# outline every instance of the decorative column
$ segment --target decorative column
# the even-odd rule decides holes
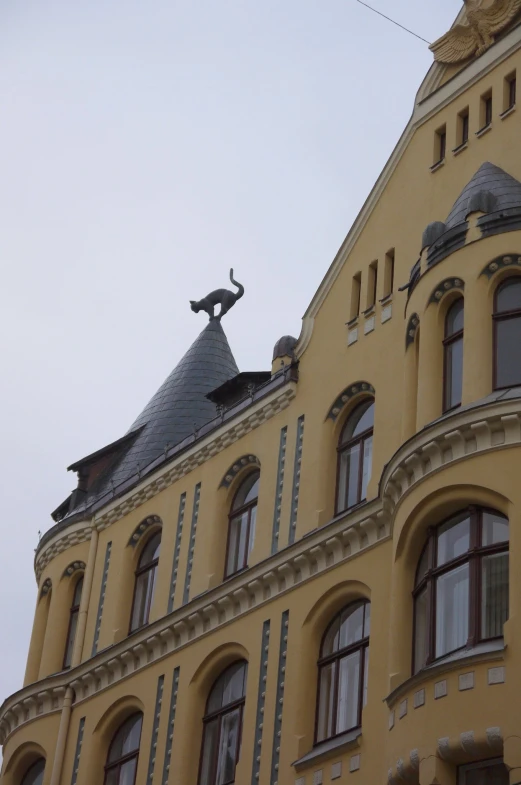
[[[91,531],[91,537],[88,558],[84,575],[77,626],[71,662],[71,669],[80,664],[84,645],[85,633],[93,579],[94,569],[96,560],[99,535],[97,529],[93,527]]]

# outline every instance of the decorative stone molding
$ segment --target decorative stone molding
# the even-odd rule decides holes
[[[236,476],[248,466],[255,466],[260,467],[260,460],[254,455],[244,455],[232,464],[227,471],[221,481],[219,488],[229,488]]]
[[[274,504],[271,554],[277,553],[279,539],[283,491],[284,483],[285,466],[286,456],[287,432],[287,425],[281,429],[280,438],[277,474],[276,494]]]
[[[461,410],[438,420],[418,433],[397,451],[384,470],[380,484],[380,488],[384,509],[392,512],[398,503],[421,481],[435,472],[465,458],[480,454],[521,444],[521,398],[498,401]]]
[[[277,682],[273,742],[272,752],[270,785],[278,785],[278,776],[282,727],[285,680],[287,649],[289,625],[289,609],[282,613],[281,620]],[[320,772],[319,785],[322,781],[322,772]]]
[[[373,386],[367,382],[363,381],[359,381],[346,388],[337,398],[327,414],[326,420],[330,419],[335,422],[343,409],[350,400],[355,396],[365,392],[368,395],[375,396],[375,390]]]
[[[195,550],[196,535],[199,511],[201,488],[201,483],[198,483],[195,487],[193,505],[189,547],[183,595],[183,604],[187,604],[189,600],[192,570]]]
[[[429,298],[428,305],[435,303],[439,303],[446,293],[452,290],[457,289],[463,291],[465,286],[464,281],[460,278],[447,278],[436,287]]]
[[[301,465],[302,461],[304,432],[305,424],[305,416],[303,415],[298,418],[295,451],[292,491],[290,515],[290,522],[288,539],[288,543],[292,545],[295,539],[300,491]]]
[[[44,597],[45,596],[51,591],[52,587],[52,582],[50,578],[47,578],[44,582],[41,589],[40,594],[40,598]]]
[[[81,561],[75,561],[68,565],[68,566],[63,573],[62,577],[70,577],[76,572],[80,571],[84,572],[86,567],[85,562]]]
[[[160,517],[156,515],[152,515],[141,521],[134,531],[129,540],[128,545],[135,547],[139,541],[148,529],[153,526],[162,526],[162,521]]]
[[[105,505],[94,517],[94,522],[72,523],[58,534],[38,552],[35,561],[35,570],[38,581],[46,565],[57,555],[73,545],[89,540],[92,526],[101,531],[117,521],[225,449],[288,407],[296,394],[297,386],[296,382],[288,382],[282,389],[276,391],[255,403],[229,423],[225,423],[199,442],[153,474],[145,478],[134,488],[122,497]]]
[[[487,264],[480,273],[480,277],[485,275],[489,281],[500,269],[511,267],[521,268],[521,256],[517,254],[509,254],[500,256]]]
[[[171,695],[170,702],[169,716],[166,748],[165,753],[162,780],[161,781],[161,785],[168,785],[170,769],[175,721],[179,680],[180,670],[179,666],[174,669]]]
[[[261,756],[260,752],[262,744],[266,690],[268,666],[270,627],[270,620],[266,620],[263,624],[261,643],[259,679],[256,716],[256,721],[254,739],[254,751],[252,769],[251,785],[258,785],[260,773],[260,768]]]
[[[366,550],[390,537],[390,523],[378,499],[339,517],[261,563],[201,595],[168,615],[131,635],[70,670],[61,672],[24,688],[6,699],[0,708],[0,744],[4,743],[11,733],[22,724],[37,715],[49,714],[53,708],[49,699],[41,703],[39,695],[64,695],[67,686],[72,686],[75,692],[74,706],[149,665],[259,607],[266,605],[276,598],[350,560]],[[32,704],[28,720],[24,720],[25,705]],[[40,710],[35,711],[40,701]]]
[[[149,760],[146,785],[152,785],[153,783],[154,773],[156,758],[157,743],[161,713],[164,685],[164,675],[160,675],[158,679],[156,697],[152,734],[150,746]]]
[[[86,717],[82,717],[79,724],[77,740],[73,767],[73,771],[71,779],[71,785],[76,785],[80,761],[81,751],[82,746],[83,742],[85,722]]]
[[[183,492],[180,497],[175,544],[170,585],[170,591],[168,603],[168,613],[171,613],[174,607],[175,595],[178,574],[180,553],[186,503],[186,492]]]
[[[410,345],[414,343],[419,325],[420,321],[418,314],[413,313],[409,319],[407,327],[406,336],[406,351]]]

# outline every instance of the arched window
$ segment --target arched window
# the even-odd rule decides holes
[[[43,758],[39,758],[36,762],[32,764],[25,774],[20,785],[42,785],[44,776],[45,766],[45,761]]]
[[[444,386],[443,411],[448,411],[461,405],[462,395],[463,369],[463,339],[464,317],[464,300],[461,296],[452,305],[447,312],[445,322],[444,353]]]
[[[132,632],[147,624],[148,624],[155,589],[161,541],[161,532],[157,532],[148,541],[143,549],[135,574],[135,585],[130,630]]]
[[[246,661],[239,661],[227,668],[219,677],[213,686],[207,701],[205,716],[203,720],[204,725],[199,777],[199,785],[230,785],[235,782],[235,771],[240,752],[243,713],[245,700],[247,665]]]
[[[521,277],[511,277],[502,282],[498,287],[495,294],[494,318],[494,389],[498,389],[521,385]]]
[[[69,623],[64,658],[63,667],[64,669],[69,668],[71,664],[78,620],[81,596],[83,585],[83,575],[77,582],[75,587],[69,618]]]
[[[317,743],[334,737],[361,726],[362,707],[366,704],[370,623],[370,603],[366,601],[358,601],[344,608],[334,619],[327,629],[322,641],[319,662],[316,737]]]
[[[509,526],[508,519],[496,511],[478,508],[471,508],[457,514],[431,530],[417,567],[414,594],[414,672],[454,651],[477,644],[482,641],[502,637],[504,623],[508,617],[509,564],[508,560]]]
[[[486,761],[482,761],[458,767],[458,785],[509,785],[510,780],[509,776],[509,772],[501,758]]]
[[[142,715],[140,712],[131,716],[122,724],[113,737],[109,750],[105,767],[105,774],[104,785],[135,785],[142,725]]]
[[[256,471],[247,476],[240,486],[234,498],[230,511],[225,576],[228,577],[247,567],[249,555],[254,543],[260,472]]]
[[[340,513],[364,501],[366,497],[367,486],[371,476],[374,415],[374,401],[370,399],[360,404],[352,413],[341,432],[338,449],[337,488],[336,513]]]

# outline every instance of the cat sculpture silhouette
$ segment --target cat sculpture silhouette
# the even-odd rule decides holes
[[[214,320],[219,321],[233,306],[244,294],[244,287],[233,278],[233,267],[230,271],[230,280],[238,288],[237,292],[222,288],[214,291],[210,293],[205,297],[198,301],[190,300],[191,310],[197,313],[203,309],[209,316],[210,321]],[[220,304],[220,312],[215,316],[215,307]]]

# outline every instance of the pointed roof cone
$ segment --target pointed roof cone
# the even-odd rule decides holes
[[[217,415],[215,406],[205,395],[236,375],[239,371],[220,321],[214,320],[209,322],[165,381],[149,402],[130,428],[129,433],[143,427],[143,429],[119,464],[111,473],[111,479],[116,486],[160,456],[167,446],[174,446]]]
[[[447,229],[466,221],[469,205],[472,198],[476,201],[479,192],[487,192],[495,197],[495,212],[512,208],[521,207],[521,183],[502,169],[489,162],[485,162],[476,173],[465,187],[456,201],[446,221]]]

